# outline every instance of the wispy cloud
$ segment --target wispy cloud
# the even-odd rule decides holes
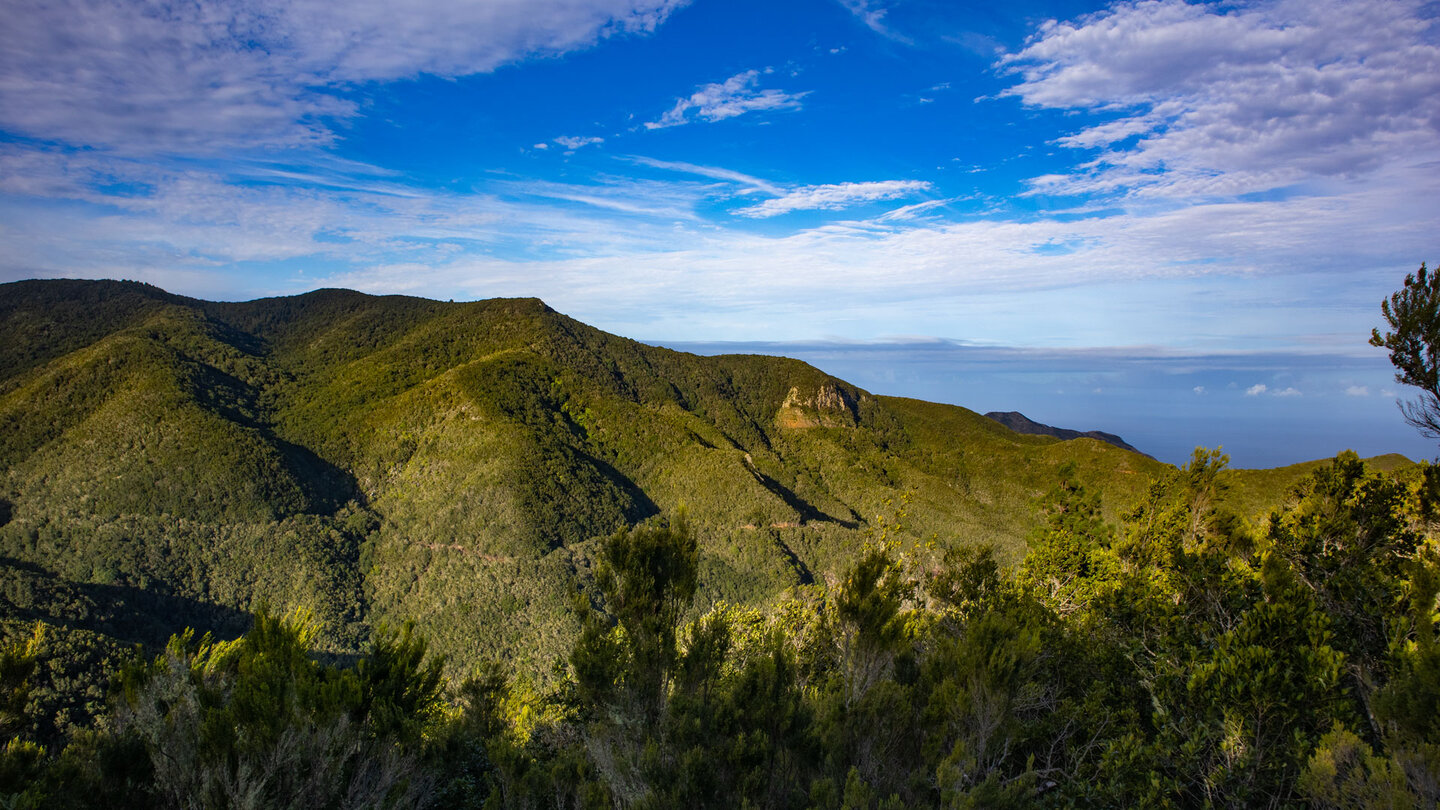
[[[898,33],[886,23],[885,19],[889,10],[884,0],[839,0],[840,4],[872,31],[884,37],[903,43],[911,43],[910,39]]]
[[[13,145],[0,151],[0,218],[6,224],[0,278],[52,275],[145,278],[189,294],[266,295],[325,285],[361,285],[372,292],[421,291],[435,295],[540,295],[564,310],[627,334],[827,334],[839,328],[864,336],[894,320],[931,334],[1054,345],[1200,340],[1195,331],[1175,328],[1200,317],[1187,302],[1204,289],[1205,311],[1227,313],[1220,346],[1292,345],[1295,330],[1335,332],[1316,348],[1368,353],[1354,338],[1373,322],[1380,292],[1337,309],[1333,278],[1410,269],[1410,257],[1428,250],[1425,200],[1440,197],[1440,176],[1419,203],[1379,188],[1344,198],[1201,204],[1143,216],[1096,215],[1023,221],[974,218],[959,222],[873,219],[762,235],[709,218],[719,170],[684,178],[600,177],[572,183],[490,179],[483,189],[460,192],[419,188],[356,168],[339,170],[327,185],[236,185],[237,167],[162,169],[95,153],[39,153]],[[231,277],[231,263],[303,259],[313,268],[290,284],[277,281],[274,271]],[[853,196],[813,192],[806,204],[854,202]],[[1374,223],[1366,240],[1354,240],[1354,222]],[[1057,244],[1078,246],[1063,256],[1040,249]],[[1236,273],[1247,277],[1240,287],[1222,282]],[[405,278],[385,276],[403,265]]]
[[[688,97],[677,99],[673,107],[655,121],[644,123],[647,129],[657,129],[681,125],[698,120],[715,122],[758,111],[791,110],[800,109],[802,100],[809,92],[792,93],[776,89],[758,89],[760,77],[772,73],[770,69],[763,71],[752,69],[735,75],[722,82],[703,85]]]
[[[946,198],[907,205],[893,210],[881,216],[878,221],[885,222],[892,222],[916,219],[926,213],[955,202],[957,198]]]
[[[706,166],[677,161],[667,161],[639,156],[629,156],[623,159],[643,166],[733,182],[765,193],[778,195],[785,192],[780,186],[760,178],[720,167]]]
[[[1267,385],[1263,384],[1256,384],[1252,386],[1245,391],[1245,396],[1258,396],[1264,394],[1269,390]]]
[[[280,4],[251,0],[209,3],[135,3],[124,0],[55,0],[51,2],[7,4],[5,25],[0,27],[0,128],[32,137],[138,153],[179,152],[213,154],[228,150],[320,145],[333,139],[327,120],[350,117],[359,109],[338,94],[347,84],[431,74],[452,77],[486,72],[517,60],[587,47],[611,35],[654,31],[682,0],[503,0],[481,3],[421,0],[403,5],[376,3],[337,5],[319,0],[301,0]]]
[[[405,185],[382,171],[342,164],[323,177],[310,172],[304,182],[287,182],[295,173],[265,164],[234,163],[177,170],[96,153],[56,154],[12,147],[0,148],[0,220],[6,224],[0,278],[58,275],[140,278],[203,295],[260,295],[277,283],[275,272],[234,274],[233,263],[307,261],[313,272],[336,272],[345,267],[409,266],[418,278],[432,278],[412,268],[447,265],[463,255],[585,258],[596,254],[671,249],[684,243],[673,223],[695,220],[694,203],[706,193],[704,183],[647,182],[620,178],[580,185],[517,180],[493,183],[488,193],[450,192]],[[36,199],[50,200],[50,205],[35,207]]]
[[[925,181],[898,180],[874,182],[855,182],[801,187],[788,192],[781,196],[734,212],[741,216],[756,218],[772,217],[798,210],[837,210],[864,203],[894,199],[930,189],[932,184]]]
[[[698,162],[626,156],[587,176],[578,168],[555,183],[497,171],[438,189],[369,166],[315,166],[328,152],[305,148],[331,138],[329,117],[353,114],[334,89],[374,77],[470,71],[657,25],[673,4],[615,0],[533,3],[508,0],[460,10],[454,31],[437,21],[446,6],[424,2],[402,26],[374,8],[285,39],[301,11],[319,22],[320,5],[265,12],[237,4],[177,7],[178,21],[160,24],[116,0],[65,0],[54,6],[25,5],[0,27],[0,129],[54,140],[0,143],[0,278],[58,275],[146,278],[190,294],[250,296],[336,285],[436,295],[540,295],[570,313],[632,335],[877,334],[903,323],[916,332],[1047,345],[1168,341],[1211,348],[1300,347],[1297,332],[1324,333],[1319,349],[1361,353],[1381,295],[1433,249],[1433,224],[1440,219],[1440,161],[1432,142],[1439,118],[1433,37],[1414,3],[1257,2],[1219,6],[1162,2],[1123,4],[1098,15],[1045,28],[1011,60],[1015,97],[1034,107],[1074,112],[1055,173],[1034,189],[1081,196],[1073,208],[961,206],[925,198],[962,191],[918,179],[796,185],[873,174],[801,177],[765,165],[766,153],[747,154],[744,172]],[[762,89],[772,74],[749,70],[675,102],[676,123],[799,107],[804,94]],[[800,210],[845,212],[834,217],[755,222]],[[541,134],[600,131],[589,121],[555,125]],[[1303,193],[1247,194],[1279,183],[1304,183]],[[1310,400],[1344,388],[1297,381]],[[585,147],[555,139],[532,150]],[[1266,368],[1245,379],[1285,380]],[[275,48],[255,51],[235,31]],[[472,31],[487,14],[503,25]],[[1333,11],[1339,25],[1316,22]]]
[[[575,136],[561,136],[554,139],[554,142],[572,152],[589,145],[598,145],[604,143],[605,138],[596,136],[585,137]]]
[[[1413,166],[1440,158],[1440,44],[1419,0],[1332,0],[1260,2],[1239,5],[1161,0],[1121,4],[1073,23],[1048,23],[1024,49],[1001,60],[1023,80],[1007,92],[1033,107],[1094,111],[1109,119],[1089,125],[1059,140],[1065,146],[1099,152],[1077,171],[1042,179],[1036,190],[1060,194],[1124,194],[1186,198],[1232,196],[1330,180],[1350,181],[1397,166]]]

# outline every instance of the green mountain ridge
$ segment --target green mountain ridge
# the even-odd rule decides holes
[[[326,630],[322,643],[335,655],[353,651],[374,627],[414,618],[456,675],[486,659],[504,657],[537,674],[547,671],[578,630],[570,605],[578,589],[589,592],[597,542],[622,528],[683,512],[700,543],[700,605],[766,602],[838,572],[881,526],[901,521],[908,542],[989,543],[1014,561],[1045,516],[1038,504],[1068,461],[1113,516],[1133,503],[1168,465],[1094,440],[1021,435],[964,408],[871,394],[797,360],[764,356],[694,356],[610,335],[555,312],[534,298],[455,303],[334,290],[237,303],[199,301],[133,282],[27,281],[0,287],[0,552],[5,613],[121,642],[146,641],[189,624],[230,634],[258,606],[309,609]],[[1258,521],[1307,470],[1232,471],[1240,513]]]

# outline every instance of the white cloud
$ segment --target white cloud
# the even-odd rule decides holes
[[[754,218],[772,217],[797,210],[835,210],[869,202],[889,200],[930,189],[932,184],[924,181],[891,181],[847,183],[801,187],[788,192],[782,196],[736,211],[738,215]]]
[[[644,123],[647,129],[656,129],[686,124],[698,119],[714,122],[757,111],[788,110],[800,109],[801,101],[809,92],[791,93],[775,89],[757,89],[760,76],[772,72],[767,71],[750,70],[737,74],[722,82],[703,85],[688,97],[678,99],[672,108],[656,121]]]
[[[1256,384],[1245,390],[1245,395],[1250,397],[1259,396],[1267,394],[1271,396],[1285,398],[1301,396],[1302,392],[1293,387],[1287,387],[1283,389],[1271,389],[1265,384]]]
[[[1037,191],[1064,194],[1122,193],[1175,197],[1231,196],[1323,181],[1352,181],[1391,166],[1415,166],[1440,158],[1440,50],[1433,21],[1423,18],[1420,0],[1272,0],[1236,5],[1164,0],[1121,4],[1073,23],[1049,23],[1020,51],[1001,60],[1023,80],[1007,92],[1031,106],[1096,112],[1108,118],[1059,140],[1063,146],[1101,151],[1076,172],[1037,181]]]
[[[549,150],[549,144],[544,142],[541,142],[533,144],[533,148],[540,150]]]
[[[584,48],[615,34],[653,31],[682,0],[423,0],[402,4],[373,3],[337,4],[320,0],[223,0],[205,3],[55,0],[6,4],[5,24],[0,27],[0,128],[36,138],[136,152],[194,152],[211,154],[238,148],[292,147],[327,143],[332,137],[325,120],[353,115],[357,107],[334,93],[352,83],[433,75],[452,77],[486,72],[521,59]]]
[[[315,268],[448,265],[464,254],[524,250],[527,256],[582,257],[601,253],[663,250],[675,247],[674,221],[694,219],[693,204],[705,192],[702,184],[627,181],[581,186],[523,181],[496,183],[489,193],[454,193],[403,186],[379,171],[342,163],[326,174],[314,172],[293,183],[282,182],[290,173],[266,164],[227,164],[222,171],[169,170],[99,154],[63,155],[0,147],[0,219],[5,250],[0,256],[0,278],[60,276],[143,278],[202,295],[257,295],[274,283],[274,272],[234,274],[233,263],[308,259]],[[35,207],[36,197],[58,202]]]
[[[644,166],[734,182],[748,187],[752,190],[777,195],[784,193],[782,188],[766,180],[739,172],[719,167],[706,166],[676,161],[667,161],[639,156],[630,156],[623,159]]]
[[[890,222],[914,219],[925,213],[954,202],[956,198],[948,198],[922,202],[904,206],[893,210],[883,215],[879,218],[881,222]]]
[[[806,196],[730,169],[656,161],[654,179],[605,176],[560,184],[494,176],[463,192],[408,186],[401,177],[354,164],[318,169],[305,157],[308,178],[282,184],[273,163],[162,169],[97,153],[0,145],[0,280],[42,276],[145,278],[191,295],[257,296],[353,282],[370,291],[407,291],[447,298],[468,295],[539,295],[563,310],[632,335],[771,336],[894,332],[896,327],[961,338],[1054,346],[1153,344],[1248,351],[1271,346],[1374,354],[1360,339],[1375,319],[1378,300],[1428,251],[1440,208],[1440,172],[1424,176],[1429,190],[1414,197],[1396,194],[1387,182],[1328,198],[1302,197],[1274,201],[1210,202],[1132,214],[1095,213],[1011,221],[988,217],[847,220],[794,231],[715,217],[715,198],[757,193]],[[269,260],[311,268],[291,286],[275,280],[287,269],[259,267],[232,279],[234,262]],[[1325,338],[1300,348],[1293,336],[1309,333]],[[404,267],[405,279],[383,276]],[[1388,284],[1371,294],[1377,277]]]
[[[1361,351],[1381,293],[1371,293],[1376,278],[1399,279],[1433,248],[1433,223],[1440,220],[1440,175],[1424,147],[1355,163],[1363,177],[1328,177],[1325,189],[1264,199],[1203,198],[1159,205],[1131,198],[1105,211],[1084,207],[1059,218],[970,211],[958,222],[934,217],[941,200],[914,203],[868,219],[766,234],[713,215],[715,199],[754,194],[737,213],[752,218],[897,199],[929,189],[917,180],[808,186],[794,189],[732,169],[648,158],[624,158],[639,166],[691,176],[648,180],[603,176],[549,184],[488,176],[463,193],[415,187],[366,166],[313,168],[321,152],[305,151],[305,171],[234,162],[145,165],[109,153],[12,143],[0,146],[0,279],[52,275],[148,278],[195,295],[262,295],[334,283],[425,294],[542,295],[567,311],[647,336],[704,322],[712,335],[770,335],[779,328],[813,334],[905,328],[959,337],[1040,344],[1184,342],[1248,350],[1307,331],[1328,336],[1330,351]],[[308,109],[330,97],[305,88],[285,108],[285,89],[308,74],[278,71],[299,62],[300,45],[288,45],[270,56],[196,46],[194,74],[217,79],[208,90],[158,69],[164,50],[106,63],[74,54],[35,54],[37,77],[74,65],[76,88],[54,87],[69,102],[34,101],[41,115],[99,91],[81,62],[115,68],[115,111],[99,103],[89,123],[76,117],[47,130],[101,142],[165,148],[319,142],[329,134]],[[1055,48],[1044,70],[1019,85],[1040,104],[1083,111],[1071,120],[1093,120],[1078,99],[1113,108],[1096,127],[1078,130],[1071,146],[1114,150],[1100,164],[1055,176],[1048,187],[1071,192],[1083,182],[1125,193],[1135,187],[1121,169],[1126,155],[1145,157],[1186,132],[1220,133],[1191,114],[1220,104],[1235,87],[1218,74],[1200,82],[1173,65],[1149,79],[1140,65],[1110,64],[1124,55],[1060,36],[1123,17],[1142,42],[1166,9],[1214,25],[1209,7],[1132,4],[1069,27],[1052,25],[1031,44]],[[1208,175],[1181,159],[1144,173],[1147,193],[1178,193],[1179,186],[1246,189],[1260,176],[1235,159],[1205,158]],[[1352,25],[1345,37],[1378,36],[1423,67],[1430,48],[1382,13],[1374,30]],[[1044,82],[1081,62],[1111,65],[1119,76],[1109,97],[1102,82],[1085,92]],[[1397,75],[1388,56],[1351,66],[1373,94],[1384,95],[1381,80],[1394,80],[1398,99],[1430,74]],[[155,73],[155,102],[169,111],[140,132],[136,75]],[[274,260],[311,267],[289,287],[275,281],[277,269],[234,276],[233,263]],[[1419,98],[1410,124],[1382,115],[1371,126],[1396,137],[1406,127],[1433,127],[1434,101]],[[1258,31],[1255,14],[1308,13],[1300,6],[1255,3],[1228,15]],[[0,123],[32,114],[14,85],[0,86]],[[1234,98],[1236,150],[1256,137],[1247,98]],[[680,110],[686,122],[729,109],[719,91]],[[225,95],[229,76],[255,77],[253,105]],[[1307,147],[1294,141],[1296,155],[1276,157],[1274,171],[1295,173]],[[117,24],[116,52],[133,50],[131,23]],[[17,75],[15,48],[0,47],[3,76]],[[1142,48],[1136,58],[1166,66],[1164,49]],[[759,95],[761,73],[730,100]],[[1153,100],[1127,86],[1154,81]],[[1285,42],[1297,34],[1283,27],[1265,35]],[[1039,49],[1016,68],[1042,67]],[[1184,63],[1204,73],[1208,55]],[[441,64],[415,53],[408,65]],[[1248,68],[1271,76],[1269,61]],[[0,27],[0,44],[18,36]],[[1238,70],[1223,58],[1212,69]],[[1141,305],[1136,288],[1153,291]]]
[[[609,230],[603,241],[606,245],[627,245],[632,237],[648,233],[655,220],[698,220],[694,207],[705,194],[705,185],[697,183],[672,183],[614,178],[610,182],[583,184],[533,180],[518,180],[495,184],[494,191],[508,200],[524,200],[526,205],[551,201],[564,201],[627,216],[619,222],[611,221],[607,212],[605,222],[596,221],[591,227]],[[590,247],[578,241],[572,248],[587,252]]]
[[[711,221],[718,169],[707,166],[693,178],[605,178],[568,184],[492,178],[464,193],[414,187],[375,169],[349,164],[310,172],[313,179],[276,185],[273,165],[227,165],[212,172],[163,170],[95,153],[45,152],[14,144],[0,149],[0,221],[5,224],[0,279],[44,276],[145,278],[190,295],[258,296],[335,285],[449,297],[469,295],[541,295],[554,306],[630,335],[667,335],[884,334],[903,322],[907,331],[1034,345],[1118,345],[1154,343],[1250,351],[1307,332],[1336,336],[1303,348],[1374,354],[1352,336],[1372,324],[1379,296],[1337,298],[1336,279],[1413,271],[1410,257],[1433,249],[1425,223],[1436,221],[1440,175],[1419,199],[1401,198],[1380,187],[1343,198],[1200,204],[1147,215],[1087,215],[1058,220],[849,220],[773,235]],[[233,276],[232,262],[303,258],[312,269],[289,285],[276,281],[279,268]],[[1185,324],[1206,323],[1223,311],[1225,328],[1198,332]],[[1354,239],[1356,223],[1370,223],[1365,240]],[[267,185],[243,185],[263,172]]]
[[[1369,390],[1367,386],[1351,385],[1345,389],[1345,394],[1349,396],[1364,397],[1369,396]]]
[[[1206,389],[1203,385],[1201,386],[1196,386],[1191,390],[1197,395],[1202,395],[1206,393]]]
[[[839,0],[840,4],[849,11],[867,27],[875,33],[898,42],[909,43],[909,39],[901,35],[888,26],[885,21],[888,9],[882,0]]]
[[[598,145],[603,143],[605,138],[596,136],[586,137],[572,136],[561,136],[554,139],[554,142],[560,145],[570,151],[574,151],[589,145]]]

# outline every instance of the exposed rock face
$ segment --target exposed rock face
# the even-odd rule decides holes
[[[776,424],[782,428],[840,427],[854,427],[857,423],[856,403],[851,395],[838,385],[828,382],[820,385],[813,394],[803,395],[798,387],[791,387],[776,416]]]
[[[1129,451],[1149,456],[1130,445],[1117,435],[1100,431],[1087,431],[1083,432],[1070,429],[1060,428],[1035,422],[1019,412],[989,412],[984,415],[1016,432],[1024,434],[1052,436],[1064,440],[1086,437],[1098,440]]]

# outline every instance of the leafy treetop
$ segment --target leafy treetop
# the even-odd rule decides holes
[[[1401,409],[1407,421],[1429,437],[1440,438],[1440,275],[1428,273],[1423,262],[1416,274],[1407,274],[1403,288],[1382,303],[1382,313],[1390,328],[1383,336],[1377,329],[1372,329],[1370,345],[1389,349],[1391,362],[1397,368],[1396,381],[1419,388],[1422,396],[1418,401],[1402,403]]]

